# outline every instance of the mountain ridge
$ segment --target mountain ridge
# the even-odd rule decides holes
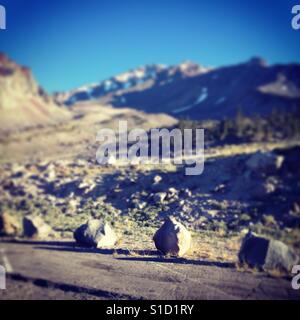
[[[71,105],[79,101],[82,101],[90,99],[96,99],[108,93],[115,92],[115,91],[129,89],[137,85],[139,85],[151,80],[163,80],[163,78],[167,76],[180,77],[191,76],[202,73],[207,72],[210,68],[205,68],[191,61],[186,61],[174,66],[169,66],[162,64],[150,64],[141,66],[121,73],[99,82],[83,85],[68,91],[54,93],[54,96],[59,103],[63,103],[69,105]]]
[[[265,60],[259,57],[254,57],[246,62],[217,68],[207,68],[189,61],[174,66],[152,65],[141,67],[103,81],[97,84],[89,85],[71,91],[56,95],[55,98],[61,103],[71,106],[80,101],[97,100],[102,104],[108,104],[119,108],[126,107],[133,108],[147,112],[165,112],[174,116],[196,119],[217,119],[234,116],[238,108],[242,108],[245,113],[249,115],[259,114],[263,115],[271,112],[273,108],[288,109],[300,105],[300,64],[282,64],[268,65]]]

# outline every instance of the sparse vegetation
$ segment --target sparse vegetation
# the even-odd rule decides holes
[[[208,145],[215,144],[231,144],[255,142],[272,142],[299,138],[300,134],[300,116],[299,112],[296,108],[290,112],[280,111],[280,109],[273,109],[270,115],[264,116],[257,115],[253,117],[249,117],[243,114],[242,109],[238,108],[235,118],[231,118],[218,121],[200,121],[181,119],[177,127],[182,130],[187,129],[205,128],[205,140]]]

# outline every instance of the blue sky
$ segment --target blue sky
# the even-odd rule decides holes
[[[70,89],[86,83],[96,82],[140,65],[155,63],[175,64],[185,60],[192,60],[203,65],[218,66],[240,62],[258,55],[264,57],[270,63],[300,62],[300,30],[296,31],[291,28],[291,7],[299,1],[295,0],[263,0],[257,1],[247,0],[92,0],[0,0],[0,4],[5,5],[7,12],[7,31],[0,30],[0,49],[18,62],[31,67],[37,80],[50,92]]]

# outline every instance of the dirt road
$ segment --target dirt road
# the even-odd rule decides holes
[[[300,299],[300,291],[293,290],[289,280],[272,278],[259,274],[246,273],[237,271],[234,265],[227,263],[215,263],[207,261],[188,261],[181,259],[162,258],[155,252],[149,252],[145,255],[130,255],[124,249],[113,252],[109,250],[97,250],[82,248],[71,242],[29,242],[15,243],[1,242],[0,247],[0,263],[7,269],[7,290],[0,290],[0,299],[180,299]]]

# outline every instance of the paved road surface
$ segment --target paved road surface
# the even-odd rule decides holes
[[[187,261],[180,259],[169,259],[159,257],[154,251],[142,256],[132,256],[121,250],[114,254],[109,250],[97,250],[81,248],[70,242],[31,242],[15,243],[1,242],[0,247],[0,264],[4,265],[8,273],[6,290],[0,290],[0,299],[279,299],[300,299],[300,292],[292,289],[289,280],[271,278],[261,274],[256,275],[237,271],[233,265],[226,263],[214,263],[207,261]]]

